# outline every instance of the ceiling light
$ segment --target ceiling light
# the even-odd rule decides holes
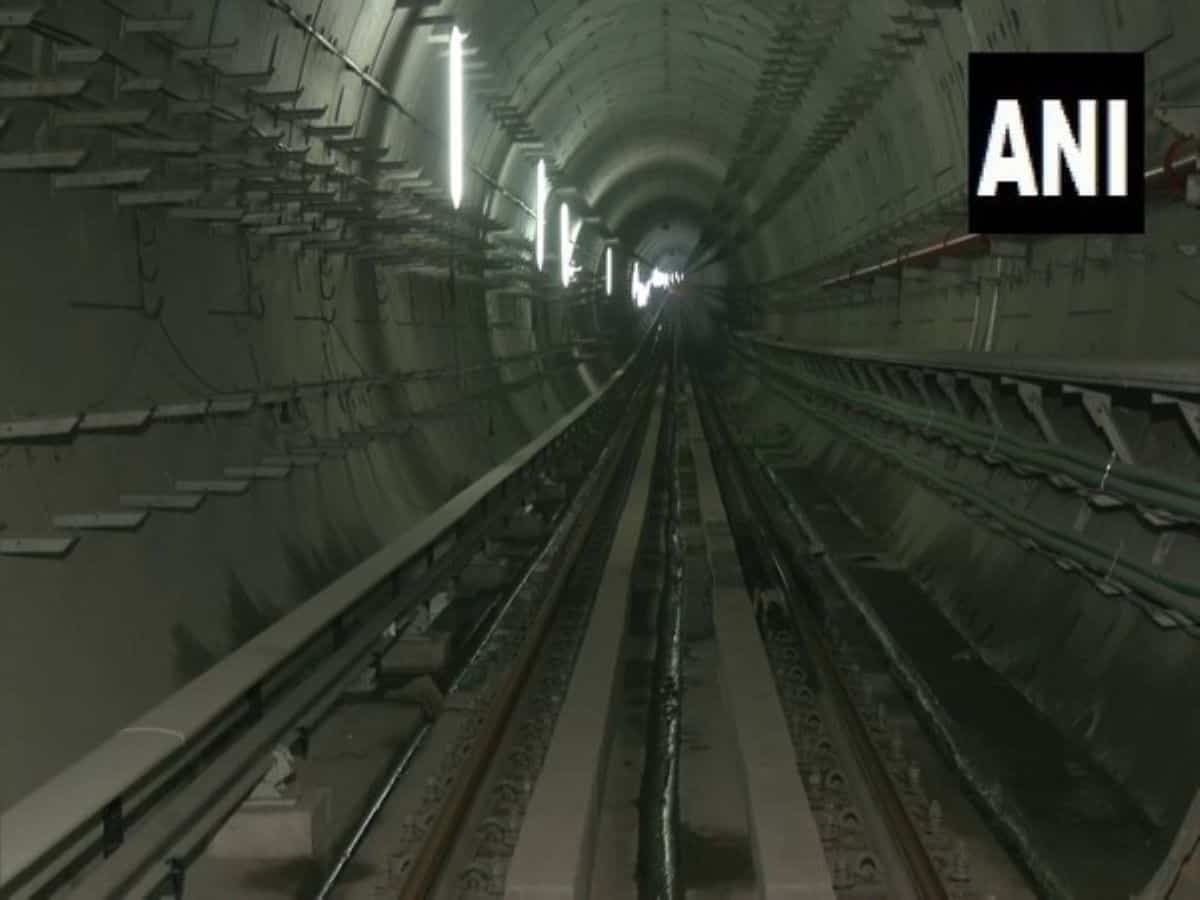
[[[538,271],[543,270],[545,258],[545,243],[546,209],[548,201],[549,187],[546,171],[546,164],[544,158],[538,162],[537,170],[536,243],[536,260]]]
[[[462,203],[464,179],[464,109],[463,86],[463,48],[466,35],[455,25],[451,33],[449,71],[450,83],[450,172],[451,194],[454,209],[459,209]]]

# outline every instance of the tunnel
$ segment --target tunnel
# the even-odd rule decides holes
[[[1200,672],[1200,217],[1200,3],[1177,0],[0,0],[0,896],[105,898],[630,897],[1166,899],[1199,897]],[[1141,233],[981,233],[970,226],[970,61],[980,54],[1135,53],[1145,66],[1136,131]]]

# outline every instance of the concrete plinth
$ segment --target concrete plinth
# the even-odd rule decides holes
[[[441,671],[446,663],[449,645],[449,634],[434,632],[421,636],[399,638],[384,657],[381,664],[381,675],[385,678],[436,673]]]
[[[542,536],[546,530],[546,523],[544,517],[535,513],[517,513],[506,524],[504,531],[505,536],[514,540],[533,540]]]
[[[507,570],[503,562],[489,559],[481,554],[469,564],[462,572],[459,577],[459,587],[464,594],[470,594],[498,589],[506,582],[508,575]]]
[[[286,860],[318,858],[329,848],[332,794],[328,788],[311,788],[302,791],[295,797],[273,800],[248,800],[213,838],[206,852],[212,858],[225,860]]]

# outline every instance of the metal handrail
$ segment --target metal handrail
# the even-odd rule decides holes
[[[636,350],[598,392],[404,534],[373,554],[194,680],[0,815],[0,892],[33,878],[61,854],[80,859],[95,851],[106,810],[120,809],[121,800],[203,745],[213,741],[213,729],[229,719],[272,678],[288,672],[321,635],[338,628],[362,600],[410,564],[434,554],[443,541],[457,531],[473,511],[514,478],[521,475],[613,391],[650,347],[661,326],[658,316],[650,324]]]
[[[1065,444],[1031,440],[994,423],[987,425],[974,423],[955,413],[939,411],[850,386],[810,373],[796,373],[759,359],[759,364],[776,377],[793,384],[805,383],[828,398],[842,402],[884,421],[903,422],[908,426],[989,458],[1001,458],[1020,472],[1035,472],[1048,476],[1066,476],[1056,484],[1063,489],[1090,489],[1131,504],[1161,524],[1167,514],[1181,521],[1200,522],[1200,483],[1135,461],[1117,459],[1115,453],[1108,457]],[[1193,401],[1179,401],[1189,406]]]

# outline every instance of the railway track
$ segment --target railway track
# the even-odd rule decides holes
[[[482,653],[470,652],[465,668],[502,655],[507,623],[530,606],[529,599],[557,592],[578,548],[574,521],[591,516],[619,450],[613,435],[629,435],[661,356],[662,326],[652,322],[638,350],[601,391],[416,526],[389,544],[12,808],[1,818],[0,891],[5,897],[310,896],[318,891],[327,859],[259,865],[246,852],[255,842],[242,833],[231,843],[232,857],[215,857],[209,850],[247,798],[261,806],[293,803],[315,853],[318,825],[337,842],[361,844],[379,810],[365,801],[388,769],[396,786],[403,781],[410,749],[436,736],[442,714],[423,724],[413,710],[438,713],[449,665],[428,665],[414,695],[395,683],[396,672],[410,666],[411,633],[439,596],[461,593],[450,606],[459,620],[448,642],[452,654],[477,643]],[[524,553],[510,554],[513,525],[546,522]],[[322,787],[322,779],[337,782],[337,804],[295,796],[294,785]],[[248,824],[251,839],[274,830],[270,816]],[[341,739],[352,730],[375,740],[364,748]],[[297,766],[281,777],[275,764],[294,756]],[[340,853],[333,868],[344,878],[350,854]],[[503,589],[511,572],[521,573],[506,595]],[[259,789],[284,790],[283,795],[259,797]]]
[[[823,547],[794,509],[777,502],[723,410],[686,368],[667,328],[654,331],[618,389],[510,488],[483,496],[483,511],[422,543],[411,567],[393,574],[382,607],[342,621],[339,647],[356,658],[272,740],[299,756],[289,791],[337,784],[330,842],[300,866],[213,853],[211,839],[264,774],[262,765],[243,769],[199,834],[196,814],[165,838],[152,811],[129,817],[130,833],[103,857],[46,869],[12,896],[156,897],[337,900],[575,896],[616,900],[775,896],[880,900],[985,900],[1051,896],[980,810],[873,633],[846,604],[831,600],[813,569]],[[205,767],[168,778],[171,760],[153,782],[177,815],[206,783]],[[264,723],[261,717],[224,738],[231,747]],[[441,649],[432,662],[414,664],[415,650]],[[372,737],[370,745],[344,743],[352,731]],[[352,628],[370,630],[373,639],[355,643]],[[300,703],[277,685],[269,695]]]
[[[824,625],[795,598],[801,591],[776,548],[780,539],[761,518],[711,411],[703,412],[681,377],[653,387],[659,395],[640,440],[632,438],[611,488],[598,507],[563,585],[561,601],[537,644],[526,644],[512,670],[525,672],[501,701],[487,691],[489,715],[477,717],[468,729],[477,752],[453,742],[436,768],[444,782],[439,813],[430,813],[437,790],[412,791],[392,820],[404,822],[402,847],[380,833],[375,839],[393,859],[389,877],[366,892],[345,885],[331,897],[518,897],[564,889],[575,896],[591,895],[645,897],[706,896],[678,836],[687,829],[678,794],[695,751],[680,750],[680,706],[688,703],[688,689],[680,683],[679,658],[695,650],[682,635],[683,605],[697,600],[685,590],[684,560],[695,566],[706,537],[680,523],[692,509],[707,523],[727,514],[748,588],[745,599],[757,601],[763,649],[786,726],[786,762],[797,774],[819,858],[806,857],[814,896],[881,898],[969,898],[1033,896],[1016,866],[995,864],[1005,853],[993,848],[986,869],[972,869],[960,823],[942,810],[966,805],[946,780],[927,788],[883,713],[867,711],[878,690],[863,689],[860,665],[845,643],[824,637]],[[581,699],[573,684],[596,675],[582,655],[591,628],[600,628],[601,584],[616,566],[652,579],[655,604],[642,618],[656,622],[651,683],[640,707],[644,743],[638,794],[640,839],[625,848],[626,878],[596,880],[589,858],[614,859],[610,848],[572,846],[572,815],[597,842],[615,840],[603,823],[603,803],[575,801],[608,790],[600,773],[620,762],[606,736],[599,768],[581,764],[563,776],[557,744],[571,743],[571,703]],[[749,897],[773,886],[769,852],[754,846],[749,855],[761,860],[744,890]],[[739,809],[728,818],[745,817],[748,842],[763,800],[744,784]],[[629,649],[618,635],[606,664],[610,674],[629,662]],[[613,544],[633,524],[639,533],[623,535],[632,557],[622,558]],[[709,546],[709,582],[723,583],[710,562],[720,550]],[[803,835],[792,832],[798,846],[782,845],[805,859]],[[990,838],[983,828],[969,834],[971,848]],[[543,777],[566,796],[539,794]],[[620,689],[599,692],[620,707]],[[731,641],[717,617],[717,641]],[[592,710],[600,720],[614,718],[612,710]],[[604,720],[597,733],[620,727]],[[706,887],[718,891],[719,872]]]

